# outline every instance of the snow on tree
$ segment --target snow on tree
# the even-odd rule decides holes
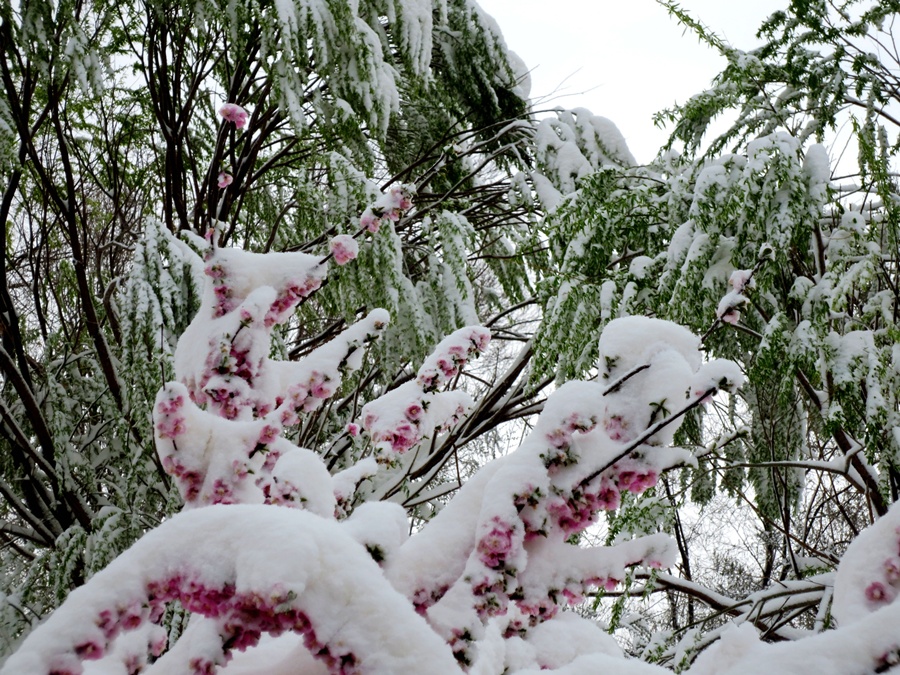
[[[254,252],[330,253],[336,266],[326,285],[274,336],[272,349],[286,362],[312,351],[380,306],[394,318],[381,340],[367,344],[366,370],[354,372],[342,399],[320,408],[293,440],[332,435],[340,411],[373,386],[390,387],[446,335],[467,324],[499,315],[530,297],[533,279],[527,236],[534,211],[505,197],[510,178],[527,159],[528,121],[521,79],[494,23],[472,2],[383,2],[173,3],[167,0],[116,4],[98,2],[4,6],[0,60],[3,94],[0,98],[0,220],[5,226],[0,264],[0,569],[0,653],[7,653],[18,638],[76,587],[181,505],[178,487],[154,449],[151,414],[160,385],[173,378],[176,342],[199,309],[204,265],[187,251],[215,227],[222,252],[235,242]],[[507,414],[487,409],[468,439],[488,439]],[[447,445],[418,480],[420,491],[452,456]],[[353,441],[347,436],[331,449],[328,465],[339,470]],[[380,236],[360,242],[361,214]],[[417,209],[399,208],[418,190]],[[523,404],[538,387],[524,384]]]
[[[571,381],[551,393],[535,426],[518,450],[483,467],[435,517],[407,539],[406,517],[397,518],[393,503],[358,502],[352,490],[340,489],[343,473],[377,483],[378,475],[428,460],[421,446],[462,419],[475,402],[452,386],[463,367],[488,348],[491,333],[478,325],[460,329],[438,344],[410,381],[361,406],[342,433],[367,438],[353,465],[332,477],[320,454],[291,443],[286,433],[337,394],[345,376],[363,366],[364,347],[381,335],[390,318],[385,310],[376,310],[297,362],[269,358],[273,330],[324,284],[328,257],[302,253],[257,254],[217,246],[214,230],[205,251],[205,284],[200,309],[179,340],[174,359],[176,379],[160,389],[153,411],[157,453],[185,502],[184,512],[165,521],[75,592],[6,662],[3,673],[81,673],[83,661],[116,662],[127,672],[137,672],[159,655],[146,672],[213,673],[236,652],[256,649],[262,634],[297,633],[308,651],[332,672],[411,673],[425,663],[435,672],[459,672],[461,666],[500,674],[510,651],[519,669],[548,665],[537,649],[524,647],[531,629],[553,620],[564,606],[579,602],[588,588],[615,589],[631,566],[661,569],[674,563],[675,544],[663,533],[620,541],[616,546],[584,548],[571,541],[604,511],[618,508],[622,492],[640,493],[656,484],[662,470],[689,458],[669,445],[684,412],[720,390],[739,387],[741,375],[730,362],[701,363],[699,340],[684,329],[663,321],[638,317],[611,322],[601,338],[602,381]],[[164,652],[165,631],[158,625],[168,603],[176,600],[193,615],[181,638]],[[569,646],[571,658],[593,648],[590,641]],[[660,417],[656,401],[668,401],[673,413]],[[129,632],[137,630],[141,636],[119,646]],[[365,217],[360,231],[375,235]]]
[[[631,314],[648,314],[680,323],[702,335],[705,353],[739,362],[748,381],[736,396],[712,400],[705,417],[690,418],[676,441],[694,449],[700,465],[669,476],[654,514],[670,522],[681,545],[678,568],[637,591],[665,588],[666,601],[642,619],[620,621],[639,604],[627,600],[606,607],[644,657],[683,668],[724,634],[725,616],[751,623],[769,639],[791,640],[832,627],[832,575],[850,542],[897,499],[898,406],[897,395],[898,246],[895,123],[889,111],[894,89],[883,46],[895,44],[891,26],[897,7],[891,2],[854,2],[838,8],[825,3],[798,2],[770,17],[763,26],[764,46],[750,53],[735,49],[673,3],[664,3],[679,20],[728,59],[728,65],[709,90],[659,117],[675,123],[672,140],[647,168],[609,165],[585,178],[548,218],[548,242],[562,273],[551,287],[536,342],[538,372],[566,379],[590,373],[597,355],[593,342],[608,320]],[[736,122],[718,137],[706,138],[712,118],[736,110]],[[721,530],[737,520],[748,522],[738,534],[747,544],[722,546]],[[685,523],[683,504],[702,508],[700,519]],[[647,519],[638,506],[628,522],[633,527]],[[855,162],[839,150],[845,143],[858,152]],[[876,666],[863,662],[853,668],[865,673]]]
[[[638,167],[613,123],[580,107],[530,119],[525,68],[504,48],[498,27],[472,2],[145,3],[110,6],[100,1],[7,7],[0,44],[4,249],[0,290],[0,564],[0,649],[7,672],[174,672],[275,673],[380,672],[573,673],[864,673],[889,671],[898,659],[896,638],[898,446],[897,224],[892,70],[892,2],[793,3],[763,24],[764,47],[750,54],[733,49],[671,2],[668,10],[726,56],[729,65],[709,90],[659,118],[675,122],[673,140],[653,165]],[[829,143],[848,109],[859,175],[834,180],[840,154]],[[734,126],[700,153],[710,118],[738,108]]]
[[[637,673],[666,672],[657,666],[626,660],[593,623],[565,610],[592,588],[615,589],[634,565],[653,571],[674,565],[678,544],[664,533],[624,539],[613,546],[583,547],[575,538],[603,512],[618,508],[625,493],[639,494],[656,485],[662,471],[694,458],[671,444],[685,415],[721,391],[735,392],[744,378],[735,362],[702,360],[699,338],[678,325],[658,319],[628,317],[611,321],[600,336],[598,379],[566,382],[550,395],[533,430],[516,451],[483,467],[434,518],[410,536],[403,509],[389,502],[357,502],[341,482],[342,472],[373,477],[417,461],[427,431],[458,423],[472,402],[451,388],[462,367],[488,347],[490,334],[478,325],[461,329],[440,343],[412,381],[362,406],[343,434],[369,436],[356,462],[369,465],[361,475],[353,466],[332,477],[319,454],[291,443],[284,433],[331,399],[348,373],[363,366],[362,348],[384,330],[389,315],[378,309],[296,364],[268,357],[273,329],[323,284],[328,257],[299,253],[255,254],[216,246],[213,235],[205,251],[206,282],[200,310],[178,343],[174,381],[160,389],[154,409],[154,429],[161,463],[178,484],[186,509],[162,523],[78,589],[5,661],[2,674],[40,675],[121,672],[229,673],[235,652],[234,673],[280,661],[285,672],[380,673],[417,672],[425,662],[433,672],[595,672],[599,667]],[[846,555],[834,583],[838,637],[822,635],[784,645],[766,645],[736,626],[690,668],[693,673],[743,673],[765,664],[768,671],[792,672],[813,662],[822,673],[863,673],[892,662],[896,642],[892,627],[900,575],[896,509],[859,537]],[[161,621],[174,600],[193,615],[175,644],[169,645]]]

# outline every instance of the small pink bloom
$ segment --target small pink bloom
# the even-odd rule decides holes
[[[890,558],[884,562],[884,568],[887,581],[893,584],[900,581],[900,559],[896,558]]]
[[[625,441],[630,440],[631,435],[629,431],[629,423],[619,415],[613,415],[603,421],[604,429],[611,440],[618,441]]]
[[[348,423],[346,426],[346,432],[352,437],[357,437],[360,432],[360,425],[353,423]]]
[[[359,248],[356,240],[351,235],[337,235],[331,239],[329,246],[332,254],[337,265],[344,265],[357,257]]]
[[[737,325],[739,321],[740,317],[740,311],[732,308],[725,312],[720,318],[724,322],[733,325]]]
[[[568,588],[564,588],[560,593],[569,605],[575,605],[585,600],[582,594],[572,590]]]
[[[512,549],[512,531],[510,527],[500,522],[478,541],[477,549],[481,560],[488,567],[494,568],[500,565]]]
[[[165,634],[161,634],[154,639],[150,644],[150,652],[153,656],[157,657],[161,656],[165,649],[167,645],[167,637]]]
[[[405,412],[405,416],[408,420],[413,421],[418,421],[421,417],[423,412],[423,408],[419,402],[412,402],[407,408]]]
[[[232,463],[234,478],[239,480],[245,478],[249,473],[249,467],[247,463],[239,460],[235,459]]]
[[[753,286],[752,271],[750,270],[735,270],[731,275],[729,279],[729,284],[740,294],[750,282],[750,286]]]
[[[233,123],[237,129],[241,129],[246,125],[248,118],[248,112],[239,105],[231,103],[225,103],[219,110],[220,116],[227,122]]]
[[[471,339],[477,351],[482,352],[487,348],[491,340],[491,332],[484,328],[474,331]]]
[[[712,395],[707,393],[705,389],[697,389],[692,392],[694,398],[700,398],[699,404],[706,406],[712,401]]]
[[[233,177],[229,174],[225,172],[220,172],[218,176],[217,184],[220,189],[223,189],[230,185],[233,181]]]
[[[76,645],[74,649],[79,658],[86,660],[94,660],[99,659],[103,656],[105,649],[104,645],[100,642],[96,640],[89,640],[89,641]]]
[[[373,213],[370,208],[365,210],[360,219],[360,226],[370,232],[375,233],[379,230],[381,223],[381,218]]]
[[[546,434],[546,439],[554,449],[566,449],[570,444],[572,435],[565,430],[560,428],[556,428]]]
[[[278,426],[270,424],[266,424],[261,431],[258,441],[259,443],[267,445],[271,443],[277,438],[281,431],[281,430]]]
[[[893,599],[895,593],[892,588],[886,586],[882,583],[877,581],[872,583],[866,588],[865,593],[866,598],[871,602],[875,602],[879,603],[884,602],[888,602]]]
[[[415,445],[420,439],[416,428],[408,422],[402,422],[395,427],[389,434],[389,440],[393,451],[401,454],[405,452]]]
[[[456,357],[460,360],[463,360],[467,358],[468,354],[467,350],[464,345],[460,344],[454,344],[448,348],[447,353],[452,356]]]

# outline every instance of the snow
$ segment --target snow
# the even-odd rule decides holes
[[[812,144],[806,151],[803,166],[803,171],[809,176],[812,183],[823,183],[827,184],[830,180],[831,174],[830,160],[827,151],[823,145],[819,144]]]
[[[196,610],[217,618],[218,625],[247,598],[260,598],[260,612],[288,618],[294,611],[306,616],[322,644],[336,654],[352,654],[367,671],[385,673],[415,672],[425,662],[432,673],[460,673],[448,647],[383,578],[379,567],[340,524],[305,511],[257,505],[217,505],[178,514],[155,529],[91,579],[89,584],[73,591],[60,608],[24,641],[20,649],[4,664],[1,675],[45,675],[63,662],[70,661],[76,646],[95,643],[106,651],[109,641],[98,626],[104,611],[123,616],[120,607],[137,607],[139,625],[145,624],[154,601],[152,587],[175,587],[174,595]],[[190,649],[191,654],[215,654],[223,660],[222,638],[217,630],[202,635]],[[225,597],[231,588],[233,600]]]

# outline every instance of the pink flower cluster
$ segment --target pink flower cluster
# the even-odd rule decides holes
[[[376,233],[385,221],[397,222],[405,211],[411,208],[413,190],[411,186],[404,185],[392,188],[388,193],[383,195],[371,206],[366,209],[360,219],[360,227],[372,233]]]
[[[487,567],[494,569],[502,567],[513,548],[514,537],[513,539],[514,526],[502,521],[499,517],[495,516],[492,520],[493,524],[490,530],[479,539],[476,548],[480,561]]]
[[[640,494],[645,490],[656,485],[658,478],[657,472],[651,469],[644,470],[635,460],[624,460],[613,467],[613,470],[619,490],[631,492],[635,494]]]
[[[417,424],[408,420],[402,420],[388,428],[376,431],[372,430],[378,418],[370,413],[363,419],[363,427],[370,435],[374,444],[379,447],[389,446],[391,452],[398,454],[403,454],[416,445],[422,438]]]
[[[443,351],[432,354],[423,364],[417,375],[417,381],[425,392],[433,391],[442,384],[448,383],[458,375],[469,359],[483,352],[488,346],[491,336],[489,330],[482,327],[476,327],[466,334],[457,335],[450,345],[444,342],[438,347],[443,347]]]
[[[188,504],[194,503],[198,500],[204,481],[204,476],[202,472],[189,468],[178,458],[170,454],[162,457],[162,466],[165,471],[176,479],[176,483],[183,500]]]
[[[579,459],[571,451],[572,438],[576,432],[588,432],[595,428],[597,421],[595,417],[587,417],[573,412],[557,426],[553,428],[544,435],[549,447],[541,456],[545,466],[551,475],[555,473],[561,468],[575,463]]]
[[[329,248],[336,264],[342,266],[353,260],[358,256],[359,248],[357,241],[351,235],[337,235],[330,240],[329,244]]]
[[[620,501],[620,491],[609,478],[602,477],[597,479],[590,485],[585,488],[575,487],[567,494],[561,491],[548,501],[546,508],[556,525],[568,535],[581,531],[596,522],[599,512],[618,508]]]
[[[425,617],[428,608],[443,597],[449,587],[445,585],[438,588],[430,589],[421,588],[415,591],[411,599],[416,612]]]
[[[306,648],[325,664],[331,673],[342,675],[355,675],[360,672],[357,658],[345,649],[336,649],[319,638],[308,616],[297,606],[295,594],[276,584],[266,593],[252,592],[237,593],[233,584],[207,584],[194,574],[182,574],[147,584],[148,607],[144,609],[136,626],[148,616],[160,616],[165,603],[177,600],[190,612],[221,620],[224,627],[222,658],[213,662],[208,659],[199,659],[191,665],[193,675],[204,675],[215,672],[217,668],[228,661],[232,650],[245,650],[256,645],[264,632],[276,636],[289,631],[302,634]]]
[[[233,298],[233,289],[226,283],[226,271],[221,263],[210,263],[205,268],[205,273],[212,281],[214,295],[216,299],[216,303],[213,313],[214,318],[223,316],[234,309],[236,305]],[[214,232],[212,229],[207,232]]]
[[[281,290],[272,305],[265,319],[265,325],[269,327],[285,322],[292,311],[302,300],[308,297],[322,285],[322,278],[308,274],[305,278],[294,281]]]
[[[299,382],[290,386],[287,392],[287,397],[282,401],[278,402],[278,412],[282,424],[286,426],[298,424],[300,412],[310,412],[317,409],[323,401],[333,396],[336,390],[334,381],[327,374],[314,370],[306,382]]]
[[[78,641],[73,647],[73,653],[56,655],[51,661],[50,675],[79,675],[84,671],[80,661],[100,659],[106,654],[113,640],[123,632],[136,629],[148,620],[156,623],[162,614],[148,603],[133,601],[102,610],[99,614],[92,629],[88,628],[89,636]],[[165,632],[160,630],[156,633],[147,646],[151,655],[159,657],[166,648]],[[146,657],[134,654],[125,659],[130,672],[138,672],[146,661]]]
[[[489,574],[486,574],[477,581],[471,580],[472,590],[475,601],[474,608],[479,618],[483,620],[496,616],[501,616],[507,613],[510,600],[510,586],[515,587],[515,583],[510,576],[505,574],[501,571],[493,571]]]
[[[301,495],[300,488],[290,481],[284,480],[277,480],[273,478],[272,480],[265,480],[261,481],[265,499],[265,503],[282,506],[300,506],[305,500]]]
[[[167,400],[162,400],[157,403],[155,410],[155,427],[158,437],[162,439],[174,439],[181,435],[185,432],[185,419],[182,413],[182,409],[185,403],[184,398],[180,395]]]
[[[634,436],[630,426],[629,422],[620,415],[612,415],[603,419],[603,428],[611,440],[623,442],[630,441]]]
[[[226,103],[219,108],[219,114],[225,122],[233,123],[237,129],[241,129],[246,125],[249,116],[247,111],[242,107],[233,103]]]
[[[893,601],[897,596],[900,588],[900,556],[892,556],[884,561],[882,568],[882,579],[873,581],[865,588],[865,596],[868,602],[874,605],[889,603]]]
[[[621,581],[611,577],[591,577],[583,581],[584,587],[592,587],[601,588],[609,592],[614,591],[617,586]]]
[[[559,611],[559,604],[549,596],[543,598],[532,600],[521,600],[516,602],[518,609],[528,618],[530,627],[553,618]]]

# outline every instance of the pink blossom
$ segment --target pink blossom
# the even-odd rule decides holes
[[[232,466],[233,474],[235,479],[240,480],[246,478],[249,474],[249,467],[247,463],[240,460],[236,459],[232,461]]]
[[[620,504],[620,492],[615,486],[610,483],[603,485],[598,493],[593,495],[592,504],[599,510],[614,510],[618,508]]]
[[[225,270],[221,264],[210,264],[205,267],[205,274],[210,277],[214,279],[220,279],[224,278],[226,273]],[[213,232],[213,230],[209,230],[206,232]]]
[[[408,422],[402,422],[395,427],[391,432],[388,432],[388,439],[394,452],[400,453],[404,453],[416,444],[420,438],[417,430],[413,425]]]
[[[440,369],[445,377],[449,379],[453,377],[458,373],[458,369],[451,359],[442,357],[437,360],[437,365]]]
[[[510,526],[497,521],[497,524],[485,535],[479,541],[477,547],[480,559],[487,567],[495,568],[499,566],[508,555],[512,547],[512,530]]]
[[[631,434],[629,430],[630,424],[620,415],[613,415],[603,420],[603,425],[604,429],[611,440],[618,441],[626,441],[631,438]]]
[[[387,199],[389,206],[392,211],[404,211],[408,209],[412,206],[412,201],[405,187],[395,187],[390,190],[388,200]],[[392,220],[396,220],[396,217],[392,217]]]
[[[105,645],[97,640],[89,640],[75,646],[75,652],[81,659],[88,660],[93,660],[100,659],[103,655],[105,651]]]
[[[218,175],[217,184],[220,189],[223,189],[229,186],[233,181],[233,177],[229,174],[225,172],[220,172]]]
[[[892,584],[900,581],[900,559],[896,558],[890,558],[885,561],[883,566],[887,580]]]
[[[888,602],[893,599],[895,593],[893,589],[877,581],[871,583],[865,590],[865,597],[871,602]]]
[[[477,352],[483,352],[487,347],[491,339],[491,334],[489,330],[480,327],[474,330],[470,338]]]
[[[448,347],[447,353],[452,356],[457,358],[459,360],[465,360],[468,355],[468,350],[461,344],[455,344]]]
[[[707,393],[708,390],[704,389],[696,389],[691,393],[695,399],[700,398],[699,403],[704,406],[707,406],[712,400],[712,394]]]
[[[571,434],[566,430],[560,428],[556,428],[546,434],[546,439],[554,449],[564,449],[569,447],[571,440]]]
[[[584,600],[583,594],[572,590],[568,588],[564,588],[560,593],[567,604],[572,605],[576,605]]]
[[[593,577],[584,581],[584,584],[604,589],[610,592],[614,590],[619,582],[615,578]]]
[[[405,417],[409,420],[414,422],[420,420],[423,412],[422,405],[417,401],[415,401],[406,407],[405,413]]]
[[[331,239],[329,246],[332,254],[337,265],[344,265],[357,257],[359,248],[356,240],[351,235],[337,235]]]
[[[334,386],[330,383],[324,381],[311,386],[310,392],[311,396],[317,399],[326,399],[332,396],[334,392]]]
[[[237,129],[241,129],[246,125],[248,118],[248,112],[242,107],[233,103],[226,103],[218,111],[220,116],[227,122],[233,123]]]
[[[175,412],[184,405],[184,398],[180,395],[179,395],[168,400],[161,400],[157,405],[157,411],[162,414],[170,414]]]
[[[737,325],[739,321],[740,317],[740,311],[733,308],[730,308],[719,317],[723,322],[732,325]]]
[[[353,423],[348,423],[346,426],[346,432],[352,437],[357,437],[360,432],[360,425]]]
[[[729,279],[729,284],[733,287],[736,292],[741,293],[748,285],[748,281],[751,288],[754,284],[752,277],[752,270],[735,270],[731,275]]]
[[[549,598],[544,598],[536,602],[518,601],[516,604],[522,613],[537,618],[542,621],[548,620],[554,617],[559,611],[559,606]]]
[[[572,413],[566,420],[567,429],[572,432],[578,431],[583,432],[587,432],[595,428],[597,422],[595,417],[584,416],[577,413]]]
[[[265,445],[272,443],[278,436],[282,430],[278,426],[270,424],[266,424],[261,431],[258,442]]]
[[[161,634],[152,641],[149,646],[151,655],[158,657],[165,651],[167,644],[167,637],[165,634]]]
[[[371,209],[367,209],[362,215],[360,219],[360,227],[361,227],[372,233],[377,233],[381,224],[381,218],[373,213]]]
[[[186,428],[184,422],[184,418],[171,415],[166,415],[156,423],[156,428],[158,436],[163,439],[173,439],[185,432]]]

